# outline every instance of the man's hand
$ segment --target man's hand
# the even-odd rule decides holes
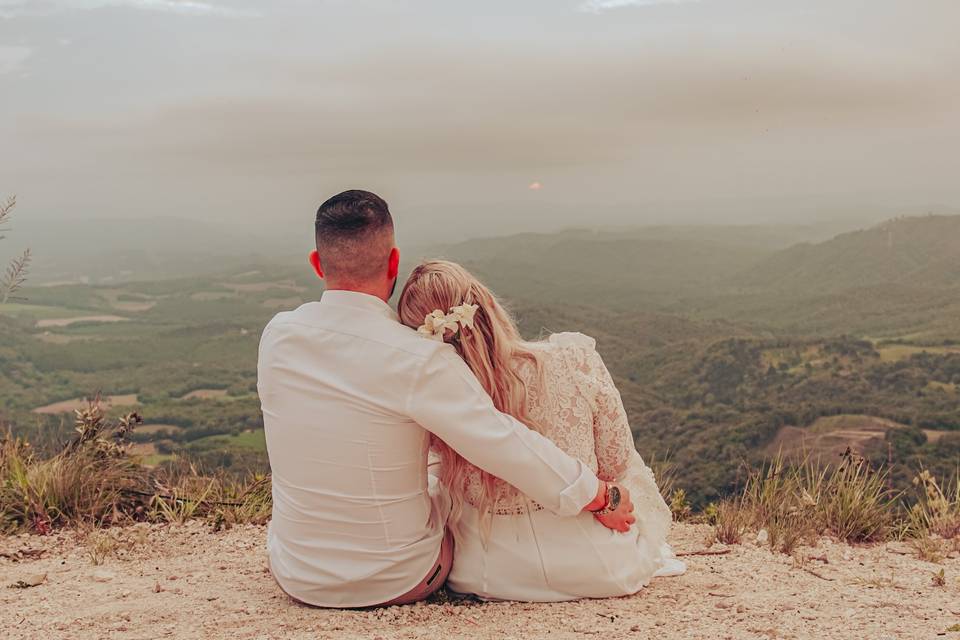
[[[595,519],[606,527],[623,533],[627,532],[636,521],[634,514],[633,516],[634,506],[630,498],[629,492],[624,486],[616,485],[620,492],[620,503],[616,509],[603,514],[594,514]]]

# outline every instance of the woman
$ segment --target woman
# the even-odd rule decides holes
[[[555,334],[540,342],[523,342],[512,319],[488,289],[460,265],[435,260],[416,267],[402,291],[398,309],[402,322],[431,339],[446,341],[456,349],[499,408],[550,439],[561,449],[590,466],[601,479],[628,487],[638,521],[627,533],[614,532],[595,522],[590,513],[561,519],[505,483],[473,466],[437,438],[431,447],[440,459],[439,478],[449,492],[453,507],[449,523],[455,537],[454,564],[447,583],[453,590],[491,599],[550,601],[620,596],[638,592],[653,576],[683,574],[686,566],[675,558],[666,542],[672,516],[659,492],[653,475],[636,451],[620,396],[590,337],[573,333]]]

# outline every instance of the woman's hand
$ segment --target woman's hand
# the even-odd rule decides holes
[[[626,488],[619,485],[611,484],[607,491],[609,497],[611,489],[619,491],[620,497],[619,502],[614,509],[605,509],[593,515],[597,521],[604,526],[610,529],[624,533],[630,530],[631,525],[635,523],[637,518],[633,515],[634,507],[631,500],[629,492]]]

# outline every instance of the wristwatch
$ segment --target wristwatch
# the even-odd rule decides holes
[[[621,502],[621,493],[619,487],[614,484],[608,484],[606,494],[606,504],[600,509],[592,512],[594,516],[603,516],[617,510]]]

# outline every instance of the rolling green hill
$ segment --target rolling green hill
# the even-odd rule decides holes
[[[800,292],[834,292],[863,287],[898,285],[916,286],[931,289],[960,287],[960,216],[931,216],[894,219],[869,229],[842,234],[828,241],[815,244],[799,244],[763,259],[742,274],[736,281],[743,286],[772,290]]]
[[[631,309],[668,306],[684,295],[693,295],[721,286],[746,269],[800,238],[819,238],[822,232],[813,227],[709,226],[661,226],[607,231],[573,230],[549,234],[530,233],[504,237],[480,239],[433,249],[433,253],[461,262],[481,275],[495,289],[502,289],[517,297],[552,300],[561,292],[576,300],[609,308]]]

